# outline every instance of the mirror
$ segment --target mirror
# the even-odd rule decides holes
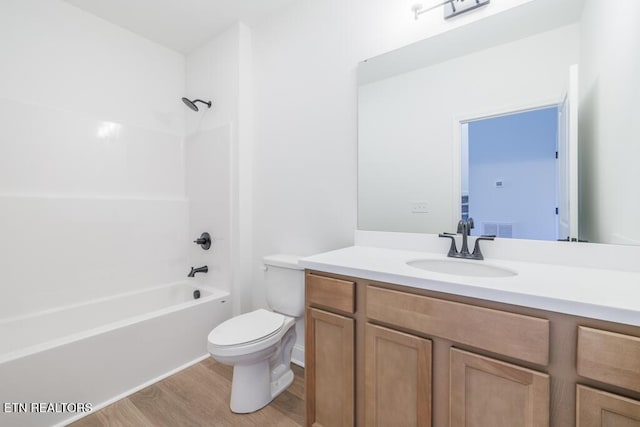
[[[635,163],[640,156],[640,115],[640,3],[635,0],[566,0],[535,0],[359,64],[358,228],[364,230],[436,233],[456,230],[457,221],[468,214],[475,222],[474,234],[497,234],[504,237],[552,240],[566,238],[612,244],[640,244],[640,222],[634,219],[640,207],[640,194],[633,185],[640,180],[640,169]],[[529,112],[548,116],[551,141],[541,150],[541,125],[520,120]],[[540,224],[525,221],[524,216],[549,218],[544,234]],[[532,171],[532,164],[544,164],[545,176]],[[542,159],[542,151],[554,157]],[[536,198],[545,201],[529,205]],[[500,134],[507,139],[498,144]]]

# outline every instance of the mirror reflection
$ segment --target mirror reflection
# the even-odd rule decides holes
[[[359,70],[358,228],[364,230],[437,233],[454,230],[460,218],[474,217],[474,235],[491,234],[503,237],[545,240],[583,240],[606,243],[640,244],[640,223],[632,218],[640,206],[640,194],[629,184],[640,181],[640,170],[633,159],[640,155],[636,114],[640,112],[640,32],[636,21],[640,15],[640,1],[569,0],[563,9],[557,2],[536,0],[524,5],[361,63]],[[456,47],[442,50],[443,45]]]
[[[476,224],[470,235],[494,235],[499,237],[553,240],[562,238],[559,216],[556,212],[558,206],[559,186],[557,161],[558,145],[558,122],[559,110],[558,105],[539,109],[474,120],[461,124],[461,218],[467,220],[471,214]]]

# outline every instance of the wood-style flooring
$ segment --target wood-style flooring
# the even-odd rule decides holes
[[[295,377],[293,384],[266,407],[253,413],[241,415],[232,413],[229,408],[232,374],[232,367],[221,364],[209,358],[112,404],[72,424],[73,427],[156,427],[257,426],[279,427],[300,426],[304,425],[304,370],[292,364]]]

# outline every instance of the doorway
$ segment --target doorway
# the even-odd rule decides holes
[[[556,240],[559,236],[558,213],[558,143],[559,105],[461,122],[461,151],[462,157],[461,180],[461,209],[463,218],[473,217],[475,226],[471,235],[486,234],[509,238],[548,240]]]

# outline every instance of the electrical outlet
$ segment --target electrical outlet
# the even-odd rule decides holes
[[[428,207],[427,202],[421,201],[419,202],[413,202],[411,212],[414,213],[428,213]]]
[[[490,3],[490,0],[452,0],[444,5],[444,18],[448,19],[453,17],[467,12]]]

